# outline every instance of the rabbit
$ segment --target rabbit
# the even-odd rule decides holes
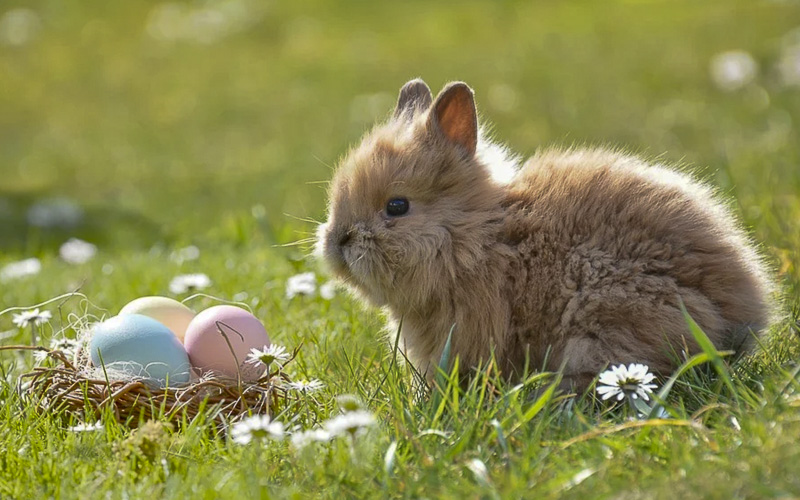
[[[428,86],[418,78],[402,86],[394,113],[370,132],[339,163],[329,187],[328,221],[318,227],[316,249],[333,274],[366,301],[387,311],[390,332],[400,324],[400,348],[421,373],[434,374],[448,338],[464,373],[494,358],[505,377],[520,378],[529,369],[562,370],[563,381],[578,390],[587,389],[600,372],[615,364],[644,363],[657,374],[668,375],[683,357],[699,352],[681,309],[681,303],[718,349],[746,352],[770,322],[772,285],[765,261],[713,190],[685,174],[612,149],[551,148],[538,151],[522,165],[503,147],[487,140],[479,126],[473,90],[463,82],[449,83],[434,100]]]

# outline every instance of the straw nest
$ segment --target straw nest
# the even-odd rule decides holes
[[[253,383],[239,379],[203,378],[181,386],[162,388],[150,386],[143,379],[132,378],[110,377],[106,371],[92,366],[86,356],[80,353],[72,359],[62,351],[38,346],[0,346],[0,350],[16,350],[39,351],[49,362],[40,364],[20,377],[19,390],[40,412],[58,412],[82,422],[98,420],[109,409],[118,423],[136,428],[140,423],[156,418],[165,419],[179,424],[192,422],[198,418],[213,422],[220,428],[248,415],[274,415],[294,397],[285,389],[289,379],[281,369],[269,372]],[[299,345],[284,365],[292,361],[299,351]]]

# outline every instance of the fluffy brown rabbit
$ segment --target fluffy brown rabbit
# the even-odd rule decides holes
[[[519,168],[504,149],[485,140],[480,133],[472,90],[465,83],[451,83],[433,100],[428,86],[418,79],[402,87],[394,115],[371,131],[341,162],[330,185],[329,220],[318,229],[318,249],[334,274],[371,303],[385,308],[395,326],[402,318],[401,346],[420,371],[431,375],[453,326],[452,350],[464,368],[474,367],[495,355],[501,369],[510,377],[519,376],[525,368],[563,369],[565,380],[582,390],[611,363],[645,363],[658,373],[669,374],[682,354],[698,351],[680,308],[681,302],[718,348],[744,351],[768,324],[770,282],[761,259],[728,210],[707,187],[678,172],[617,151],[605,149],[552,149],[538,152]]]

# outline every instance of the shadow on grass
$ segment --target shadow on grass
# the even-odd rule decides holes
[[[109,204],[83,206],[77,201],[68,197],[41,191],[13,192],[0,189],[0,253],[22,253],[33,255],[56,250],[69,238],[80,238],[102,247],[147,248],[158,242],[169,242],[172,238],[163,227],[141,214]]]

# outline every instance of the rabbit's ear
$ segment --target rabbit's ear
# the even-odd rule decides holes
[[[412,116],[417,112],[422,111],[428,108],[432,101],[432,95],[430,90],[423,80],[419,79],[413,79],[405,84],[400,91],[396,108],[393,116],[398,117],[405,114]]]
[[[464,148],[469,155],[473,156],[476,151],[478,135],[477,113],[472,89],[463,82],[454,82],[447,85],[437,97],[429,116],[429,127],[436,133],[441,133],[448,140]]]

